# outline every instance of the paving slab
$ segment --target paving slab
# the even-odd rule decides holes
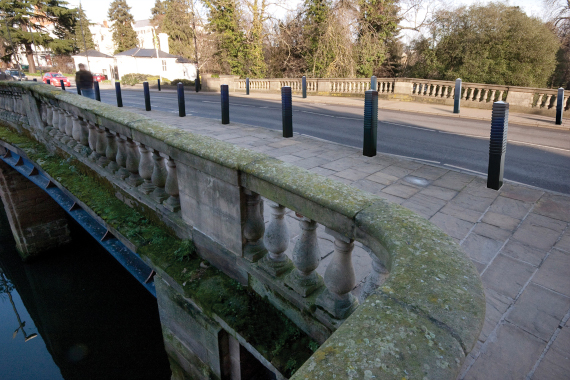
[[[484,327],[475,348],[467,357],[458,379],[568,379],[570,335],[570,196],[507,181],[499,191],[488,189],[484,177],[386,154],[365,158],[359,149],[300,135],[285,139],[276,131],[234,123],[223,127],[216,120],[196,118],[181,118],[169,113],[157,111],[130,110],[199,134],[230,139],[235,144],[270,155],[313,172],[375,194],[391,202],[401,204],[434,223],[461,245],[481,275],[486,294],[487,308]],[[352,261],[358,278],[353,294],[358,296],[361,285],[370,271],[370,256],[356,243]],[[320,225],[317,232],[322,258],[318,273],[324,274],[328,262],[332,259],[333,240]],[[285,254],[291,256],[300,232],[296,215],[289,211],[286,217],[291,239]],[[269,220],[268,206],[264,206],[265,220]]]

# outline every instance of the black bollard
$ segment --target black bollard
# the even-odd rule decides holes
[[[378,92],[374,90],[369,90],[365,92],[364,122],[363,155],[369,157],[376,156],[377,150],[377,129],[378,107]]]
[[[161,80],[159,79],[157,79],[158,89],[158,91],[161,91]]]
[[[101,100],[100,93],[99,82],[95,81],[94,83],[95,99],[100,102]]]
[[[458,114],[460,113],[460,104],[462,85],[462,81],[459,77],[455,82],[454,97],[454,108],[453,113]]]
[[[222,124],[229,124],[230,122],[229,111],[229,86],[226,84],[222,84],[221,87],[221,106],[222,120]]]
[[[303,76],[302,79],[302,98],[307,98],[307,87],[306,76]]]
[[[195,91],[198,92],[200,91],[201,87],[200,78],[198,77],[196,77],[195,82]]]
[[[292,114],[292,96],[291,87],[287,86],[281,87],[282,103],[282,115],[283,133],[283,137],[288,138],[293,137]]]
[[[122,96],[121,91],[120,82],[115,82],[115,86],[117,103],[117,107],[123,107]]]
[[[82,95],[81,92],[81,90],[79,86],[76,86],[77,92],[78,95]]]
[[[178,102],[179,110],[179,116],[182,117],[186,116],[185,107],[184,90],[184,86],[180,81],[177,85]]]
[[[371,78],[371,82],[370,89],[373,91],[377,91],[377,80],[376,76],[372,76]]]
[[[65,91],[65,87],[64,82],[63,80],[59,80],[61,88],[61,89]]]
[[[250,82],[249,78],[246,78],[246,95],[249,95],[250,89]]]
[[[51,83],[50,79],[46,79],[46,84],[50,85]]]
[[[503,183],[504,164],[507,141],[508,118],[509,110],[509,104],[503,101],[493,102],[492,113],[492,118],[490,138],[488,174],[487,187],[495,190],[499,190]]]
[[[148,81],[144,81],[143,84],[144,95],[145,103],[145,107],[146,111],[151,111],[151,107],[150,96],[149,86]]]
[[[33,78],[33,81],[36,82],[37,82],[37,78]]]
[[[557,103],[556,110],[556,120],[555,124],[557,125],[561,125],[562,123],[562,118],[564,106],[564,90],[561,86],[558,90],[557,94],[556,103]]]

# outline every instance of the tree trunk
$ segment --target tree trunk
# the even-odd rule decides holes
[[[27,60],[28,60],[29,68],[29,73],[31,74],[36,72],[36,67],[34,59],[34,53],[32,49],[32,45],[30,44],[25,44],[25,48]]]

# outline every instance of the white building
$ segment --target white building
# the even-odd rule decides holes
[[[95,50],[107,55],[113,55],[115,48],[110,27],[113,24],[106,21],[104,21],[101,23],[90,24],[89,28],[92,34],[95,46]]]
[[[88,50],[87,53],[83,52],[72,56],[74,63],[76,71],[80,70],[79,69],[79,64],[82,63],[94,74],[97,73],[101,73],[106,76],[110,79],[117,79],[115,74],[117,70],[116,69],[116,61],[114,57],[95,50]]]
[[[134,48],[129,50],[115,55],[119,78],[126,74],[135,73],[161,76],[170,80],[179,79],[185,79],[194,80],[196,77],[196,65],[185,58],[179,57],[160,50],[158,52],[158,58],[156,49],[150,49]]]

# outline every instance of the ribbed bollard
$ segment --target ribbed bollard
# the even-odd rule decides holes
[[[161,91],[161,80],[159,79],[157,79],[158,89],[158,91]]]
[[[37,78],[33,78],[33,81],[36,82],[37,82]]]
[[[195,91],[198,92],[199,92],[201,87],[200,79],[198,76],[195,80]]]
[[[228,124],[230,123],[229,112],[229,87],[227,84],[223,84],[222,86],[221,84],[221,106],[222,120],[222,124]]]
[[[306,76],[303,76],[302,79],[302,98],[307,98],[307,85]]]
[[[288,138],[293,137],[292,114],[292,95],[290,86],[285,86],[281,88],[282,102],[282,115],[283,133],[283,137]]]
[[[179,116],[182,117],[186,116],[185,109],[184,89],[184,85],[183,84],[179,82],[177,85],[178,102],[179,110]]]
[[[122,97],[120,84],[119,82],[115,82],[115,86],[117,103],[117,107],[123,107]]]
[[[65,87],[64,82],[63,80],[59,80],[61,88],[65,91]]]
[[[144,81],[143,84],[144,93],[145,103],[145,107],[146,111],[151,111],[151,107],[150,96],[149,86],[148,81]]]
[[[46,84],[50,85],[51,83],[50,79],[46,79]]]
[[[81,90],[79,86],[77,86],[77,94],[80,95],[81,95]]]
[[[373,91],[377,91],[377,77],[372,75],[370,85],[370,89]]]
[[[490,138],[488,174],[487,187],[495,190],[499,190],[503,183],[504,164],[507,141],[508,118],[509,108],[509,104],[503,101],[493,102],[492,114],[492,118]]]
[[[250,89],[250,82],[249,78],[246,78],[246,95],[249,95]]]
[[[557,125],[561,125],[562,123],[562,119],[564,104],[564,90],[562,87],[558,89],[556,101],[557,102],[556,111],[556,120],[555,124]]]
[[[363,154],[364,156],[371,157],[375,156],[377,152],[377,128],[378,106],[378,92],[374,90],[369,90],[365,92],[364,122]]]
[[[460,113],[460,103],[461,97],[462,81],[459,77],[455,82],[454,97],[454,108],[453,113],[458,114]]]
[[[97,81],[94,82],[95,100],[96,100],[100,102],[101,100],[99,84],[99,82]]]

